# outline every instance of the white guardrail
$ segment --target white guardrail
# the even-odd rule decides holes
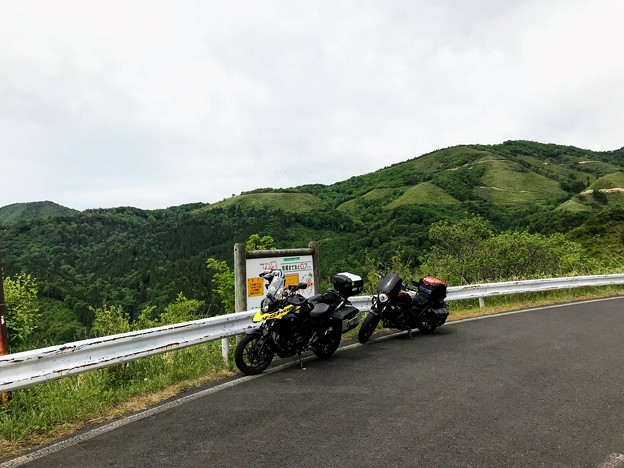
[[[194,345],[241,334],[253,326],[251,319],[255,311],[246,311],[199,320],[81,341],[23,352],[0,356],[0,392],[10,391],[57,379],[63,377],[134,360]],[[535,292],[591,286],[624,285],[624,274],[608,275],[560,278],[481,284],[453,287],[448,288],[447,301],[480,298],[510,294]],[[369,310],[371,304],[372,296],[360,296],[351,298],[353,305],[363,311]],[[224,359],[228,357],[229,347],[228,340],[224,339],[222,347]]]

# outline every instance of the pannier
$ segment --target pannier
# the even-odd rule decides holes
[[[332,317],[341,321],[342,333],[344,333],[356,327],[359,323],[361,314],[359,310],[352,306],[346,306],[338,310],[333,313]]]
[[[419,281],[418,294],[428,300],[432,302],[438,302],[443,301],[446,296],[447,292],[447,285],[442,281],[436,278],[431,276],[427,276]]]
[[[439,307],[441,308],[432,309],[432,311],[436,316],[438,325],[440,325],[444,324],[449,314],[448,308],[444,307]]]
[[[357,294],[361,292],[363,288],[363,280],[360,276],[350,273],[344,272],[335,275],[332,277],[332,281],[333,287],[338,293],[345,297],[349,297]]]

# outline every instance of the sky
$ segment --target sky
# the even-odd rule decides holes
[[[0,205],[47,200],[78,210],[124,206],[155,209],[195,202],[213,203],[255,188],[334,183],[442,148],[463,144],[495,144],[518,139],[569,145],[604,152],[624,147],[624,27],[624,2],[617,0],[220,0],[109,0],[102,2],[78,0],[24,0],[0,3]]]

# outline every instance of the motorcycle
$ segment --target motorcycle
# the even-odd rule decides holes
[[[343,334],[357,326],[360,320],[360,311],[349,302],[349,297],[357,294],[362,291],[363,281],[359,276],[349,273],[339,273],[332,278],[333,289],[306,299],[298,291],[307,287],[305,282],[285,288],[281,270],[273,269],[260,274],[268,284],[266,295],[252,320],[261,325],[248,331],[235,348],[235,363],[240,371],[248,375],[256,375],[262,373],[271,363],[275,355],[281,358],[297,355],[302,368],[301,354],[309,349],[317,356],[322,358],[331,356],[337,350]]]
[[[411,338],[413,339],[412,330],[416,328],[423,333],[431,333],[438,327],[444,324],[448,316],[448,306],[444,301],[447,291],[447,284],[436,278],[431,276],[424,277],[411,288],[405,284],[399,275],[389,272],[382,277],[377,289],[377,294],[373,296],[372,307],[365,317],[358,333],[358,339],[361,344],[367,342],[375,331],[380,320],[385,328],[393,328],[401,330],[408,330]]]

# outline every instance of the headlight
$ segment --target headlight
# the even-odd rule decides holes
[[[385,293],[380,293],[378,296],[380,302],[387,302],[388,300],[388,295]]]
[[[270,312],[269,311],[271,307],[270,301],[266,299],[265,299],[261,301],[261,311],[264,313]]]

